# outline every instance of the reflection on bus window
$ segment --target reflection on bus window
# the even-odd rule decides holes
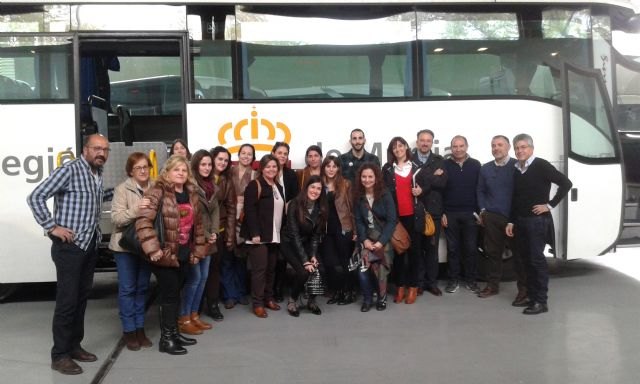
[[[71,81],[72,77],[70,73],[72,67],[71,62],[72,47],[67,37],[55,36],[45,36],[0,37],[0,101],[7,101],[70,100]]]
[[[417,12],[418,36],[422,43],[423,65],[423,84],[422,95],[427,97],[442,96],[479,96],[510,95],[533,96],[559,102],[561,86],[560,78],[562,62],[566,60],[578,66],[588,67],[590,62],[591,25],[583,23],[590,15],[588,10],[576,9],[572,10],[551,8],[540,12],[538,18],[528,19],[524,26],[524,31],[537,25],[542,25],[543,37],[532,34],[520,36],[517,13],[466,13],[449,12],[445,13]]]
[[[235,17],[236,25],[225,25],[239,35],[242,62],[242,99],[328,99],[332,98],[409,97],[413,95],[411,71],[412,59],[411,41],[415,40],[414,13],[404,13],[383,17],[353,20],[346,20],[311,14],[303,16],[256,14],[237,9]]]

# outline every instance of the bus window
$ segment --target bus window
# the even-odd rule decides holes
[[[323,9],[316,12],[290,12],[286,15],[273,14],[277,11],[255,13],[242,7],[238,7],[235,14],[236,25],[230,24],[225,28],[234,29],[240,42],[240,54],[242,61],[243,86],[241,98],[298,99],[363,98],[375,97],[400,98],[412,96],[412,43],[415,39],[414,12],[392,14],[388,16],[375,15],[368,18],[361,14],[354,20],[343,14],[338,18],[330,17],[331,13]]]
[[[196,99],[233,99],[232,74],[231,49],[231,42],[227,41],[192,41],[191,51],[195,81],[192,97]]]
[[[0,101],[4,102],[19,101],[69,101],[71,97],[71,62],[72,46],[68,36],[40,36],[0,37]]]
[[[111,87],[111,102],[112,106],[122,105],[126,107],[131,115],[181,115],[182,107],[180,65],[180,57],[164,57],[156,56],[150,57],[128,56],[120,57],[120,72],[110,71]]]

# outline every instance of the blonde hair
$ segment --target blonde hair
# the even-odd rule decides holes
[[[177,166],[181,164],[185,165],[187,172],[187,180],[185,185],[190,185],[188,184],[196,185],[196,183],[191,170],[189,162],[186,157],[179,155],[173,155],[168,158],[163,167],[158,177],[158,181],[168,185],[171,183],[168,177],[168,173]]]

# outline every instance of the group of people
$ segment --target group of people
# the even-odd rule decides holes
[[[448,252],[448,280],[444,291],[455,293],[461,284],[482,299],[498,294],[505,246],[513,251],[519,291],[512,305],[525,307],[525,315],[547,312],[548,273],[544,252],[545,244],[553,244],[553,223],[550,212],[568,192],[572,183],[546,160],[533,156],[533,139],[525,133],[512,138],[516,159],[510,157],[511,142],[500,134],[490,141],[494,160],[483,165],[469,156],[467,138],[457,135],[451,140],[451,156],[446,159],[432,151],[434,133],[428,129],[418,131],[415,150],[403,137],[392,137],[387,149],[387,161],[382,167],[378,158],[365,150],[365,133],[357,128],[350,133],[351,150],[339,156],[323,156],[321,147],[312,144],[305,152],[306,168],[294,172],[289,166],[289,144],[277,141],[270,154],[261,157],[255,170],[256,150],[250,143],[241,145],[235,166],[227,149],[220,146],[191,154],[184,140],[176,140],[157,180],[149,180],[150,160],[143,152],[131,153],[125,167],[128,178],[113,190],[103,190],[102,168],[109,156],[109,142],[103,135],[87,136],[80,157],[58,168],[29,194],[28,201],[37,221],[52,238],[52,257],[57,269],[57,294],[53,325],[52,368],[64,374],[77,374],[83,371],[76,361],[96,361],[96,356],[82,349],[84,314],[96,264],[101,202],[113,198],[112,217],[114,228],[109,246],[116,259],[119,285],[119,312],[127,349],[138,350],[152,345],[144,330],[145,302],[151,273],[157,278],[161,334],[158,350],[171,354],[184,354],[197,341],[182,334],[195,335],[213,327],[199,316],[202,309],[216,322],[224,319],[219,302],[227,309],[251,303],[254,316],[268,318],[267,310],[278,311],[287,294],[286,311],[297,318],[303,308],[316,315],[322,314],[317,293],[304,287],[322,279],[329,289],[327,304],[343,305],[355,302],[358,282],[362,297],[361,312],[387,309],[388,276],[394,276],[394,303],[413,304],[424,291],[436,296],[443,294],[438,285],[438,247],[440,235],[444,229]],[[483,233],[482,247],[490,263],[487,285],[481,290],[477,283],[479,228]],[[120,246],[123,230],[133,224],[144,255]],[[395,252],[391,240],[400,225],[410,237],[410,246],[403,252]],[[424,235],[426,215],[431,215],[436,229],[430,236]],[[349,272],[355,251],[361,257],[354,273]],[[45,204],[52,195],[56,200],[53,216]],[[550,199],[551,183],[559,187]],[[162,222],[160,231],[156,224],[160,214]]]

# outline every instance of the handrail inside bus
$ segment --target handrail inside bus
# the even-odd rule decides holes
[[[56,167],[60,167],[63,163],[65,156],[73,160],[75,159],[75,154],[69,149],[67,149],[67,150],[59,152],[57,155]]]
[[[149,152],[149,158],[151,162],[152,165],[150,169],[149,175],[152,180],[156,179],[158,175],[158,167],[157,154],[155,150],[153,149],[152,148]]]

